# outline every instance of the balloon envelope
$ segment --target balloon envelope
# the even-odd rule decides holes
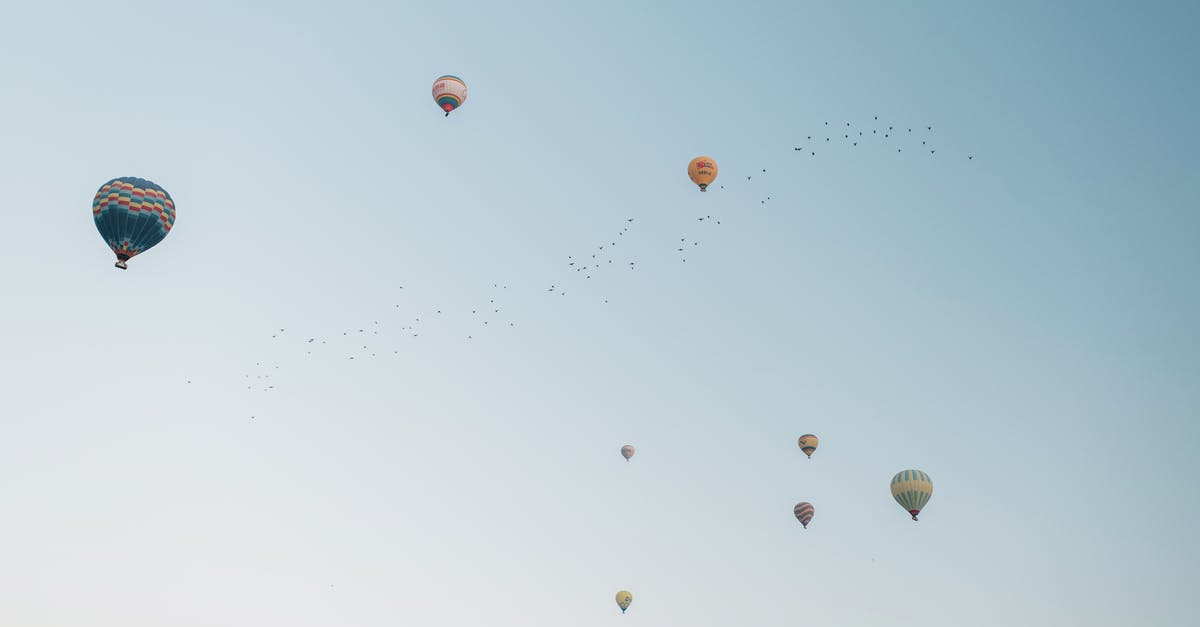
[[[807,524],[812,520],[814,513],[814,507],[809,502],[799,502],[794,508],[794,513],[797,519],[800,521],[804,528],[807,528]]]
[[[630,592],[624,590],[616,592],[616,601],[618,605],[623,613],[630,607],[632,600],[632,596]]]
[[[890,484],[892,496],[903,508],[911,514],[913,521],[917,520],[917,516],[928,502],[932,494],[933,488],[931,479],[925,472],[913,469],[901,471],[894,476]]]
[[[463,104],[467,95],[467,88],[464,81],[456,76],[444,75],[435,80],[432,90],[433,97],[440,108],[445,111],[446,115]]]
[[[121,177],[110,180],[100,187],[93,200],[93,215],[96,228],[117,257],[116,267],[124,269],[129,259],[153,247],[165,238],[173,226],[176,216],[176,210],[172,198],[163,188],[147,180],[134,177]]]
[[[817,436],[810,434],[804,434],[798,440],[798,444],[802,451],[805,453],[807,457],[811,458],[812,453],[816,450],[819,442]]]
[[[692,159],[688,166],[688,174],[690,179],[700,187],[701,191],[706,191],[707,186],[713,182],[717,176],[718,168],[716,162],[711,157],[705,156],[702,156]]]
[[[634,454],[635,450],[632,445],[625,445],[621,447],[621,453],[624,458],[628,461]]]

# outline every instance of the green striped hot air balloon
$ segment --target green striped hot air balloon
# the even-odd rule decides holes
[[[913,520],[917,521],[917,516],[928,502],[932,494],[933,488],[931,479],[928,474],[920,470],[911,469],[901,471],[894,476],[891,482],[891,492],[895,500],[907,511],[911,514]]]

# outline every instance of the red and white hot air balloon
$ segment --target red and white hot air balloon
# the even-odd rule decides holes
[[[446,116],[463,104],[467,96],[467,88],[464,81],[456,76],[444,75],[435,80],[432,90],[433,97],[440,108],[445,111]]]

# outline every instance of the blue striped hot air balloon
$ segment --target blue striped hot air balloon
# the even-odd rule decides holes
[[[100,187],[93,200],[93,215],[96,228],[117,257],[116,268],[127,269],[127,260],[153,247],[165,238],[172,228],[176,218],[176,211],[172,198],[163,188],[148,180],[132,177],[114,178]]]
[[[932,494],[933,488],[931,478],[925,472],[913,469],[901,471],[894,476],[890,484],[891,492],[895,500],[907,511],[911,514],[913,520],[917,521],[917,516],[928,502]]]

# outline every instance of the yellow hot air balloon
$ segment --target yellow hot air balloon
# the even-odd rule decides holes
[[[615,597],[618,605],[623,613],[628,609],[632,601],[632,596],[630,592],[623,590],[617,592]]]
[[[798,444],[807,457],[811,458],[812,453],[816,451],[819,441],[816,435],[810,434],[804,434],[798,440]]]
[[[705,156],[701,156],[694,159],[689,163],[688,170],[688,174],[691,180],[699,186],[701,191],[706,191],[707,186],[713,182],[717,175],[718,169],[716,162],[711,157]]]

